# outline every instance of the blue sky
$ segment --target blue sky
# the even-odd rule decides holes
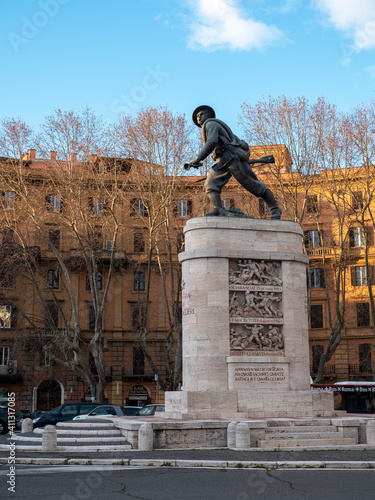
[[[3,76],[0,80],[0,120],[6,117],[18,117],[36,128],[56,108],[81,110],[87,105],[109,122],[115,122],[120,113],[136,114],[142,105],[167,105],[172,111],[185,113],[189,119],[194,108],[202,103],[212,105],[218,116],[238,131],[237,122],[243,101],[254,103],[263,97],[283,95],[290,97],[306,96],[310,101],[322,96],[345,111],[374,98],[375,70],[375,0],[100,0],[0,0],[0,52]]]

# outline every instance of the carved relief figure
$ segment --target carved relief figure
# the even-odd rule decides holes
[[[240,326],[238,331],[234,328],[230,328],[230,348],[234,350],[265,351],[278,351],[284,348],[283,336],[279,328],[272,325],[265,326],[261,325],[243,325],[247,332],[242,331]]]
[[[281,263],[263,260],[239,259],[237,261],[231,260],[229,270],[229,285],[240,285],[230,291],[229,313],[231,325],[230,332],[230,346],[232,350],[253,351],[281,351],[284,347],[284,341],[281,327],[270,323],[282,324],[283,315],[280,309],[282,297],[281,291],[282,281],[280,277]]]
[[[280,286],[282,285],[282,280],[277,275],[280,265],[279,263],[268,262],[268,263],[263,260],[259,262],[250,259],[246,260],[239,259],[237,265],[240,270],[230,269],[229,279],[229,283],[247,285],[257,285]]]
[[[246,326],[245,324],[245,328],[249,330],[250,330],[251,333],[249,337],[248,336],[248,341],[249,347],[254,340],[254,343],[260,347],[262,347],[262,344],[260,339],[260,335],[259,333],[262,328],[263,327],[258,325],[250,326]]]

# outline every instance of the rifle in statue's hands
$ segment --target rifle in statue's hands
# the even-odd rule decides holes
[[[249,159],[248,162],[250,164],[255,164],[259,163],[264,164],[268,164],[275,163],[275,159],[273,155],[271,154],[272,155],[267,155],[259,158],[257,159]]]
[[[193,167],[194,168],[199,169],[202,165],[202,163],[200,162],[196,163],[185,163],[184,165],[184,169],[188,171],[189,170]]]

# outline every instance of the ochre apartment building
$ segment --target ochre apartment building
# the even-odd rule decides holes
[[[98,294],[104,294],[109,273],[111,277],[101,323],[104,339],[105,398],[115,404],[140,405],[164,400],[164,389],[177,388],[183,383],[179,371],[170,366],[178,359],[181,334],[177,254],[183,247],[182,228],[189,218],[203,215],[207,208],[200,177],[177,176],[171,188],[166,177],[156,176],[151,183],[146,180],[152,166],[126,160],[91,158],[94,173],[77,187],[77,205],[89,227],[94,242],[88,250],[96,252],[98,267],[94,279]],[[48,159],[37,159],[35,150],[30,150],[22,161],[1,158],[0,193],[2,197],[0,281],[0,396],[12,391],[16,392],[19,409],[50,409],[64,400],[80,401],[95,398],[88,384],[75,372],[58,363],[42,342],[48,342],[48,328],[40,332],[45,311],[58,329],[68,324],[64,318],[72,316],[70,294],[75,297],[83,351],[95,334],[95,314],[85,261],[68,226],[67,214],[74,213],[74,200],[57,189],[67,178],[69,169],[81,164],[74,155],[67,161],[59,161],[53,151]],[[374,371],[374,332],[372,312],[372,273],[374,257],[373,224],[370,211],[375,206],[367,187],[372,168],[338,172],[321,172],[301,182],[291,170],[286,147],[275,146],[276,167],[272,170],[265,167],[258,168],[259,177],[272,189],[283,208],[283,217],[300,222],[304,233],[304,250],[310,257],[310,266],[306,278],[310,310],[310,371],[313,378],[317,375],[320,356],[339,335],[339,341],[334,353],[324,367],[322,381],[328,383],[345,380],[372,380]],[[234,206],[255,217],[270,218],[266,207],[231,180],[222,193],[225,206]],[[24,279],[24,263],[19,267],[19,238],[23,239],[40,278],[34,284]],[[93,362],[87,351],[87,363],[95,374]],[[253,148],[253,153],[262,156],[262,148]],[[39,296],[46,295],[46,301],[42,308]]]

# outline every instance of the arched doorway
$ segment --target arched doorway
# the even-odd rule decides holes
[[[151,400],[150,395],[148,388],[142,385],[134,385],[129,389],[128,396],[126,400],[126,406],[143,406],[147,404],[150,404]]]
[[[62,396],[61,383],[55,380],[45,380],[39,384],[37,391],[37,410],[50,410],[60,405],[62,400]]]

